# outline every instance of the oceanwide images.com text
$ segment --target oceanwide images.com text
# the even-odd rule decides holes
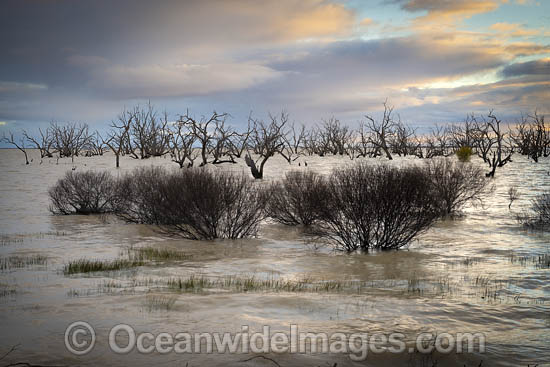
[[[485,335],[481,333],[419,333],[413,340],[400,333],[317,333],[300,330],[298,325],[290,324],[288,332],[272,332],[270,326],[263,326],[261,331],[253,330],[248,325],[243,325],[238,333],[200,332],[193,333],[187,332],[170,333],[166,332],[137,332],[132,326],[125,324],[117,324],[111,328],[107,337],[109,348],[116,354],[126,354],[135,350],[143,354],[159,353],[194,354],[206,353],[231,354],[265,353],[316,354],[346,354],[354,361],[366,360],[368,353],[431,353],[435,351],[442,353],[469,353],[485,351]],[[97,337],[94,329],[88,322],[78,321],[69,325],[65,332],[64,339],[67,350],[76,355],[85,355],[93,350]]]

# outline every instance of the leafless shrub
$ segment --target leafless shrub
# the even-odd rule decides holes
[[[426,160],[424,168],[427,178],[430,182],[439,205],[442,216],[457,214],[468,202],[483,204],[483,196],[487,193],[489,186],[489,181],[484,177],[483,170],[467,162],[458,162],[448,158],[435,158]]]
[[[532,205],[529,212],[518,216],[518,220],[526,227],[545,230],[550,229],[550,191],[545,191],[534,199],[532,202]]]
[[[416,167],[398,169],[387,166],[371,166],[360,163],[351,167],[334,171],[328,181],[330,197],[322,207],[322,217],[315,226],[315,231],[335,244],[338,249],[350,252],[359,250],[366,251],[373,249],[387,250],[400,248],[410,243],[417,235],[430,227],[439,216],[438,203],[428,182],[425,171]]]
[[[171,172],[158,168],[141,168],[124,177],[119,184],[119,191],[123,196],[116,211],[117,215],[130,222],[143,223],[156,225],[161,232],[191,239],[240,238],[255,235],[261,222],[265,217],[265,194],[261,187],[245,177],[222,171],[214,172],[204,169],[195,168]]]
[[[321,213],[320,206],[327,200],[328,194],[326,183],[322,176],[312,171],[292,171],[287,173],[284,179],[271,185],[270,190],[269,201],[267,207],[268,215],[280,223],[287,225],[303,225],[308,226],[312,224],[321,217]]]
[[[92,171],[80,172],[68,171],[64,177],[57,181],[57,183],[48,191],[51,201],[50,211],[55,214],[94,214],[111,212],[116,204],[117,198],[116,182],[109,172],[98,172]]]

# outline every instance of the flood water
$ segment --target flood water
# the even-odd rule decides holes
[[[462,217],[439,222],[406,249],[392,252],[348,255],[311,241],[298,229],[270,223],[264,223],[257,238],[229,241],[194,241],[163,237],[147,226],[124,223],[110,216],[54,216],[49,211],[48,189],[68,170],[109,170],[116,176],[138,165],[160,165],[177,168],[167,157],[140,161],[123,156],[120,170],[114,169],[114,157],[110,154],[98,157],[40,160],[38,152],[31,151],[32,164],[25,166],[21,151],[0,149],[0,256],[5,265],[0,271],[0,356],[17,346],[0,364],[20,362],[49,365],[276,366],[479,366],[550,365],[550,269],[538,266],[537,257],[550,253],[550,234],[522,229],[514,216],[526,210],[535,196],[550,186],[550,158],[534,163],[518,155],[505,167],[497,170],[493,192],[487,195],[483,206],[467,207]],[[303,331],[328,334],[343,333],[402,333],[409,347],[419,333],[484,333],[486,350],[469,353],[369,353],[365,361],[354,361],[345,353],[266,353],[264,358],[252,353],[223,354],[215,353],[139,353],[117,354],[109,349],[108,333],[118,323],[130,324],[137,333],[224,332],[238,333],[246,324],[252,333],[267,325],[272,332],[288,332],[291,324]],[[230,276],[317,282],[333,281],[363,286],[322,291],[240,290],[213,287],[195,292],[179,292],[161,286],[164,279],[192,276],[214,279]],[[135,247],[156,247],[182,250],[189,258],[177,261],[159,261],[126,270],[64,276],[62,270],[69,261],[80,259],[117,259]],[[266,166],[266,180],[278,179],[289,169],[307,169],[327,174],[334,167],[351,163],[348,157],[302,157],[291,165],[276,157],[269,160]],[[95,329],[96,345],[88,354],[78,357],[65,348],[64,335],[68,325],[79,320],[88,322]],[[509,210],[508,189],[516,185],[520,195]],[[417,158],[396,158],[391,165],[422,164]],[[225,164],[211,169],[247,170],[240,159],[236,165]],[[483,164],[476,157],[471,164]],[[384,159],[368,159],[374,163]]]

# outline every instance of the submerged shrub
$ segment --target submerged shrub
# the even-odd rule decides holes
[[[456,214],[469,202],[482,204],[483,195],[489,190],[489,182],[485,177],[483,170],[469,163],[457,162],[447,158],[427,159],[424,168],[427,177],[433,188],[435,196],[438,202],[442,216]]]
[[[550,191],[545,191],[534,199],[532,202],[532,205],[529,212],[523,215],[518,216],[518,220],[525,226],[537,229],[550,229]]]
[[[158,225],[161,231],[191,239],[240,238],[255,235],[261,222],[265,217],[265,195],[261,187],[242,175],[236,175],[222,171],[214,172],[204,169],[190,169],[171,172],[158,168],[141,168],[124,177],[119,184],[121,199],[116,211],[117,215],[130,222]]]
[[[461,146],[456,152],[457,158],[458,156],[459,161],[464,162],[468,162],[470,159],[473,153],[473,151],[471,147],[467,146]]]
[[[332,241],[338,248],[349,252],[358,250],[367,251],[374,249],[398,249],[410,243],[417,235],[430,227],[439,216],[439,208],[425,171],[417,167],[395,168],[383,165],[371,166],[361,163],[350,167],[334,171],[328,181],[330,197],[322,208],[322,216],[316,227],[316,232]]]
[[[111,212],[116,201],[117,196],[116,183],[110,172],[100,172],[90,171],[82,172],[68,171],[64,177],[58,180],[56,184],[48,190],[51,201],[50,211],[56,214],[91,214]]]
[[[321,217],[321,210],[320,206],[327,200],[328,194],[325,179],[320,175],[311,171],[292,171],[287,173],[284,179],[280,182],[273,183],[270,188],[270,192],[267,210],[269,216],[280,223],[287,225],[302,225],[309,226]]]

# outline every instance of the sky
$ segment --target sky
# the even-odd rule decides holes
[[[250,113],[259,118],[285,110],[293,121],[311,126],[333,116],[348,124],[356,123],[366,115],[379,116],[384,101],[393,106],[403,122],[422,128],[449,122],[462,121],[468,113],[486,114],[492,109],[506,121],[536,111],[546,115],[550,109],[550,0],[186,0],[3,0],[0,4],[0,133],[25,129],[32,132],[52,121],[65,122],[84,122],[101,131],[124,109],[150,101],[161,111],[166,111],[174,120],[188,109],[195,116],[207,115],[213,111],[230,113],[233,126],[244,126]]]

